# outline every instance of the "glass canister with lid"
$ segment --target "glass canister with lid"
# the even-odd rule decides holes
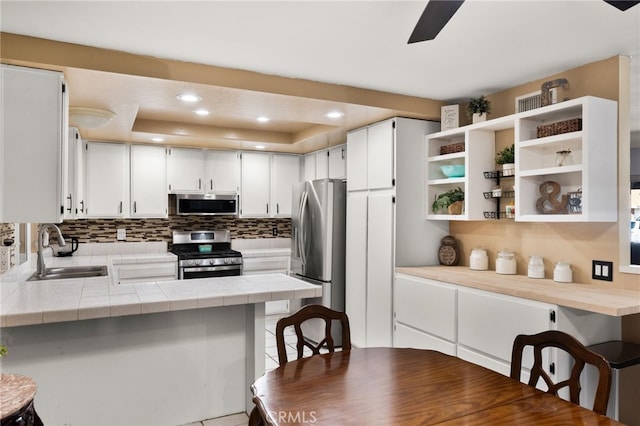
[[[544,278],[545,275],[543,257],[536,255],[534,255],[529,258],[528,269],[528,277],[538,279]]]
[[[488,257],[486,249],[479,247],[471,250],[470,261],[469,265],[471,270],[479,270],[481,271],[488,270]]]
[[[515,253],[508,249],[504,249],[498,252],[496,262],[496,273],[501,274],[513,275],[516,274],[516,260]]]

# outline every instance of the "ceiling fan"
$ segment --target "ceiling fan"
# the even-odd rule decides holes
[[[462,5],[465,0],[429,0],[409,39],[408,44],[434,39]],[[639,3],[640,0],[602,0],[622,11],[625,11]]]

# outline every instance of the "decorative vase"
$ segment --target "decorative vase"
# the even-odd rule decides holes
[[[463,206],[464,205],[462,201],[456,201],[448,206],[447,209],[449,214],[453,215],[457,215],[462,214]]]
[[[506,163],[502,165],[503,172],[503,176],[510,176],[514,175],[515,168],[515,164],[513,163]]]
[[[473,113],[472,118],[472,123],[474,124],[486,121],[487,117],[487,114],[485,113]]]

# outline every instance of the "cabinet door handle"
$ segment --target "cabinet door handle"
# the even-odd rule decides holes
[[[67,200],[69,200],[69,208],[68,206],[67,210],[70,214],[72,211],[73,204],[72,199],[72,194],[70,194],[67,196]]]
[[[210,190],[213,190],[213,181],[214,180],[210,179]]]
[[[82,199],[80,202],[81,207],[80,212],[83,213],[84,213],[84,202]]]
[[[341,159],[344,160],[345,158],[345,148],[342,148],[341,151]]]
[[[276,213],[279,214],[279,203],[277,203],[276,206]]]
[[[122,213],[123,204],[122,200],[119,204],[119,213]]]
[[[199,190],[202,189],[202,180],[200,177],[198,180],[198,188]]]
[[[266,212],[268,215],[269,211],[269,205],[267,202],[266,207]]]
[[[137,211],[137,203],[138,202],[134,201],[133,206],[134,213],[138,212]]]

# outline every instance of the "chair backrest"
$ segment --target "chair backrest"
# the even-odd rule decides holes
[[[278,353],[278,357],[280,365],[285,364],[288,360],[284,335],[285,328],[289,326],[293,326],[297,337],[296,347],[297,353],[297,359],[303,358],[304,348],[307,347],[311,350],[313,355],[319,354],[321,349],[324,347],[330,352],[334,352],[336,344],[334,343],[331,331],[333,321],[339,321],[342,329],[342,351],[351,350],[350,331],[349,321],[347,315],[343,312],[336,311],[321,305],[306,305],[291,316],[280,319],[276,325],[276,338]],[[325,324],[325,331],[323,339],[315,345],[304,337],[301,326],[306,320],[315,319],[324,320]]]
[[[579,405],[580,385],[580,375],[586,363],[596,367],[600,373],[592,411],[605,415],[609,398],[612,376],[610,365],[604,357],[589,350],[585,346],[572,336],[560,331],[552,330],[532,335],[518,335],[514,341],[510,376],[519,381],[522,364],[523,349],[527,346],[533,346],[534,363],[531,369],[531,374],[528,385],[535,387],[541,377],[548,387],[547,392],[557,396],[560,388],[569,387],[570,401]],[[569,379],[554,383],[542,367],[542,350],[548,347],[560,348],[572,356],[575,361]]]

